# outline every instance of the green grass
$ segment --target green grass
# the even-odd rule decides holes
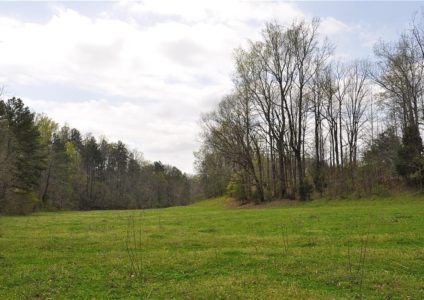
[[[332,298],[401,298],[424,299],[424,198],[405,196],[395,198],[349,201],[315,201],[303,204],[271,208],[228,209],[224,199],[209,200],[185,207],[140,211],[108,211],[40,213],[24,217],[0,217],[0,299],[51,298],[118,299],[122,298],[187,299]],[[130,265],[126,246],[128,228],[130,234],[136,233],[136,241],[141,240],[135,247],[132,239],[129,244],[137,264],[142,261],[142,271],[139,275]],[[365,262],[360,264],[361,246],[365,255]],[[128,218],[135,220],[134,233]]]

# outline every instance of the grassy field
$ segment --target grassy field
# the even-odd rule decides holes
[[[226,208],[224,199],[209,200],[186,207],[139,211],[108,211],[41,213],[23,217],[0,217],[0,299],[49,298],[77,298],[116,299],[121,298],[148,299],[186,299],[333,298],[381,298],[424,299],[424,198],[404,196],[394,198],[351,201],[320,201],[266,208]]]

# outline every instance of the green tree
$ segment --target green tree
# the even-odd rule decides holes
[[[38,186],[41,173],[45,167],[45,154],[42,150],[40,134],[34,122],[34,115],[20,98],[12,98],[6,101],[0,101],[0,119],[5,123],[8,128],[8,133],[9,137],[13,137],[13,143],[8,143],[7,155],[12,161],[10,179],[7,185],[6,191],[5,200],[10,208],[10,212],[23,213],[32,208],[36,201],[36,197],[34,191]]]
[[[421,137],[418,128],[415,126],[409,126],[404,128],[402,140],[402,144],[398,152],[398,157],[396,167],[399,174],[406,179],[409,184],[422,184],[423,180],[424,170],[423,157],[422,159],[423,146]]]

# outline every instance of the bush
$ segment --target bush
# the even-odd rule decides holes
[[[23,190],[19,189],[10,189],[6,191],[6,192],[3,210],[4,213],[8,215],[26,215],[33,212],[36,206],[39,201],[36,195],[36,193]]]
[[[242,184],[237,178],[232,178],[229,182],[226,188],[226,195],[229,197],[234,198],[239,201],[248,199],[247,198],[247,196]]]
[[[314,188],[309,178],[305,178],[303,182],[299,187],[299,195],[301,200],[310,200],[312,192],[313,192]]]

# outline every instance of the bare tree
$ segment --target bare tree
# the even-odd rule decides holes
[[[368,87],[368,73],[369,67],[367,62],[363,61],[356,61],[350,66],[347,74],[349,83],[346,94],[345,111],[345,127],[347,139],[349,159],[349,164],[351,171],[352,181],[354,184],[354,170],[356,169],[358,157],[358,140],[365,123],[365,112],[367,105],[366,101],[368,96],[370,96],[370,90]]]
[[[259,201],[264,201],[263,183],[261,182],[258,170],[255,166],[255,159],[252,144],[257,143],[254,126],[256,126],[252,117],[251,104],[251,100],[243,94],[234,94],[225,98],[220,104],[218,110],[204,117],[205,125],[209,133],[207,137],[207,142],[223,155],[229,159],[242,170],[243,183],[247,199],[251,197],[250,178],[252,178],[256,187]]]

